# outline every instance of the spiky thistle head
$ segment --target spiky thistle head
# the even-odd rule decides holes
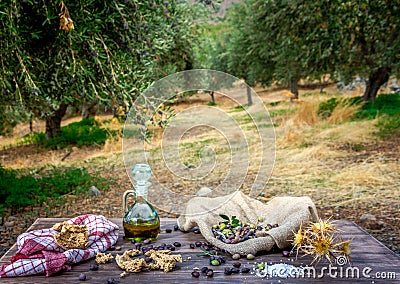
[[[297,258],[299,251],[304,245],[306,238],[305,233],[301,226],[300,227],[297,232],[294,232],[294,237],[292,241],[293,251],[295,248],[296,252],[296,258]]]
[[[350,248],[351,240],[345,240],[347,241],[343,241],[342,247],[342,251],[341,251],[345,256],[349,256],[351,251],[351,246]]]
[[[334,252],[335,252],[341,255],[347,259],[349,263],[350,262],[351,262],[350,256],[351,248],[351,241],[350,239],[346,240],[343,240],[342,237],[340,242],[335,244],[335,247]]]
[[[316,233],[319,233],[324,234],[336,231],[336,228],[333,223],[328,220],[321,220],[320,218],[319,222],[312,223],[311,226],[311,230]]]
[[[303,244],[305,236],[304,233],[303,229],[300,227],[298,231],[296,232],[298,233],[294,233],[294,236],[292,244],[295,248],[298,247],[299,247]]]
[[[304,227],[301,226],[298,231],[293,233],[294,235],[292,242],[293,250],[296,250],[296,259],[300,250],[306,257],[306,254],[314,258],[311,264],[315,262],[319,262],[322,258],[326,258],[332,264],[332,257],[335,258],[337,253],[346,257],[350,261],[349,255],[351,250],[350,247],[350,240],[345,241],[340,237],[338,237],[338,233],[341,232],[330,220],[320,220],[318,222],[312,223]]]
[[[314,256],[314,262],[316,259],[318,263],[324,256],[331,264],[332,262],[330,258],[330,257],[333,253],[334,243],[334,238],[331,236],[323,236],[313,240],[311,248],[312,253]]]

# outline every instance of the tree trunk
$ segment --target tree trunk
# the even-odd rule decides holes
[[[289,82],[290,88],[290,92],[296,96],[293,98],[291,98],[291,100],[294,99],[298,99],[299,95],[298,90],[298,82],[297,78],[290,78]]]
[[[59,108],[58,110],[57,110],[51,115],[46,116],[46,139],[51,139],[57,136],[61,133],[61,121],[67,110],[68,106],[67,104],[62,103]]]
[[[215,102],[214,91],[211,91],[210,95],[212,100],[212,104],[215,105],[216,103]]]
[[[252,105],[253,104],[252,99],[251,93],[251,89],[249,85],[246,85],[247,91],[248,106]]]
[[[32,114],[30,114],[29,119],[29,125],[30,133],[33,133],[33,121]]]
[[[96,114],[96,108],[98,101],[98,99],[96,99],[94,100],[89,102],[85,101],[83,104],[82,109],[82,119],[87,119]]]
[[[389,67],[385,66],[386,67],[381,67],[376,70],[371,72],[368,79],[365,92],[364,92],[362,100],[365,101],[375,101],[377,93],[382,85],[387,82],[389,78],[389,74],[391,70]]]

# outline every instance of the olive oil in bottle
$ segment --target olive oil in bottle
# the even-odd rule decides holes
[[[148,192],[148,187],[152,184],[148,181],[153,173],[147,164],[136,164],[133,169],[132,172],[135,182],[134,186],[136,190],[129,190],[124,193],[123,198],[123,207],[124,213],[123,224],[125,239],[138,241],[139,242],[146,239],[155,240],[157,239],[160,229],[160,222],[158,214],[154,208],[147,200]],[[127,209],[126,200],[130,194],[134,194],[135,198],[135,203]]]

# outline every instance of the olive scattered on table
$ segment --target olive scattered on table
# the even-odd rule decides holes
[[[253,254],[249,254],[245,257],[249,260],[254,260],[255,256]]]
[[[89,270],[93,271],[97,271],[99,269],[99,265],[96,263],[91,263],[89,266]]]
[[[232,265],[237,268],[239,268],[241,265],[241,263],[239,262],[234,262]]]
[[[85,281],[86,279],[86,275],[83,273],[82,272],[79,276],[79,280],[81,281]]]
[[[198,271],[194,271],[191,273],[192,277],[197,278],[199,278],[200,274]]]
[[[206,273],[206,276],[209,277],[213,277],[214,273],[212,269],[208,269]]]
[[[233,254],[232,257],[233,260],[236,260],[240,259],[241,255],[240,257],[240,254]]]
[[[229,267],[225,267],[224,270],[224,274],[227,275],[231,275],[232,273],[231,268]]]
[[[220,260],[214,259],[210,261],[210,264],[214,266],[219,266],[221,263],[218,261]]]
[[[117,282],[114,278],[110,277],[107,279],[107,284],[116,284]]]

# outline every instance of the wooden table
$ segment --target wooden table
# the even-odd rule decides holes
[[[165,232],[166,227],[172,229],[177,219],[161,219],[161,231],[157,243],[164,243],[171,244],[177,240],[183,245],[174,252],[182,255],[184,262],[180,264],[171,272],[155,271],[143,272],[135,274],[129,274],[124,278],[118,277],[122,271],[117,267],[116,262],[100,265],[99,271],[89,271],[89,264],[95,260],[89,260],[72,267],[72,270],[52,277],[38,276],[7,278],[1,278],[0,283],[81,283],[78,279],[80,273],[85,273],[88,279],[82,283],[107,283],[107,278],[112,277],[118,280],[120,284],[127,283],[202,283],[207,282],[212,283],[216,282],[221,283],[316,283],[400,283],[400,256],[391,251],[351,221],[340,220],[336,223],[342,231],[343,238],[353,238],[351,255],[353,264],[352,268],[358,270],[360,274],[359,278],[351,277],[355,274],[349,270],[348,264],[342,267],[335,264],[337,277],[333,278],[335,269],[329,274],[329,263],[322,261],[315,267],[316,277],[311,279],[307,275],[303,278],[267,278],[256,275],[253,269],[256,263],[264,262],[268,265],[282,262],[297,266],[305,265],[311,262],[311,258],[305,258],[283,257],[280,251],[258,256],[252,261],[241,259],[242,265],[252,269],[250,274],[240,274],[224,275],[224,266],[232,266],[232,260],[227,256],[227,264],[212,267],[214,271],[214,278],[209,278],[201,274],[199,278],[194,278],[190,275],[194,268],[206,266],[211,267],[208,263],[208,258],[195,256],[201,252],[199,248],[191,249],[188,244],[198,241],[205,241],[201,234],[185,233],[179,231]],[[38,218],[27,231],[51,227],[54,223],[66,220],[58,218]],[[122,247],[122,251],[110,251],[113,255],[122,253],[124,250],[133,248],[130,242],[123,240],[123,230],[121,230],[120,236],[116,245]],[[7,264],[17,249],[15,244],[0,260],[0,265]],[[110,219],[121,227],[122,219]],[[321,270],[325,272],[323,277],[319,277]],[[377,279],[378,274],[387,279]],[[370,279],[363,276],[363,271]]]

